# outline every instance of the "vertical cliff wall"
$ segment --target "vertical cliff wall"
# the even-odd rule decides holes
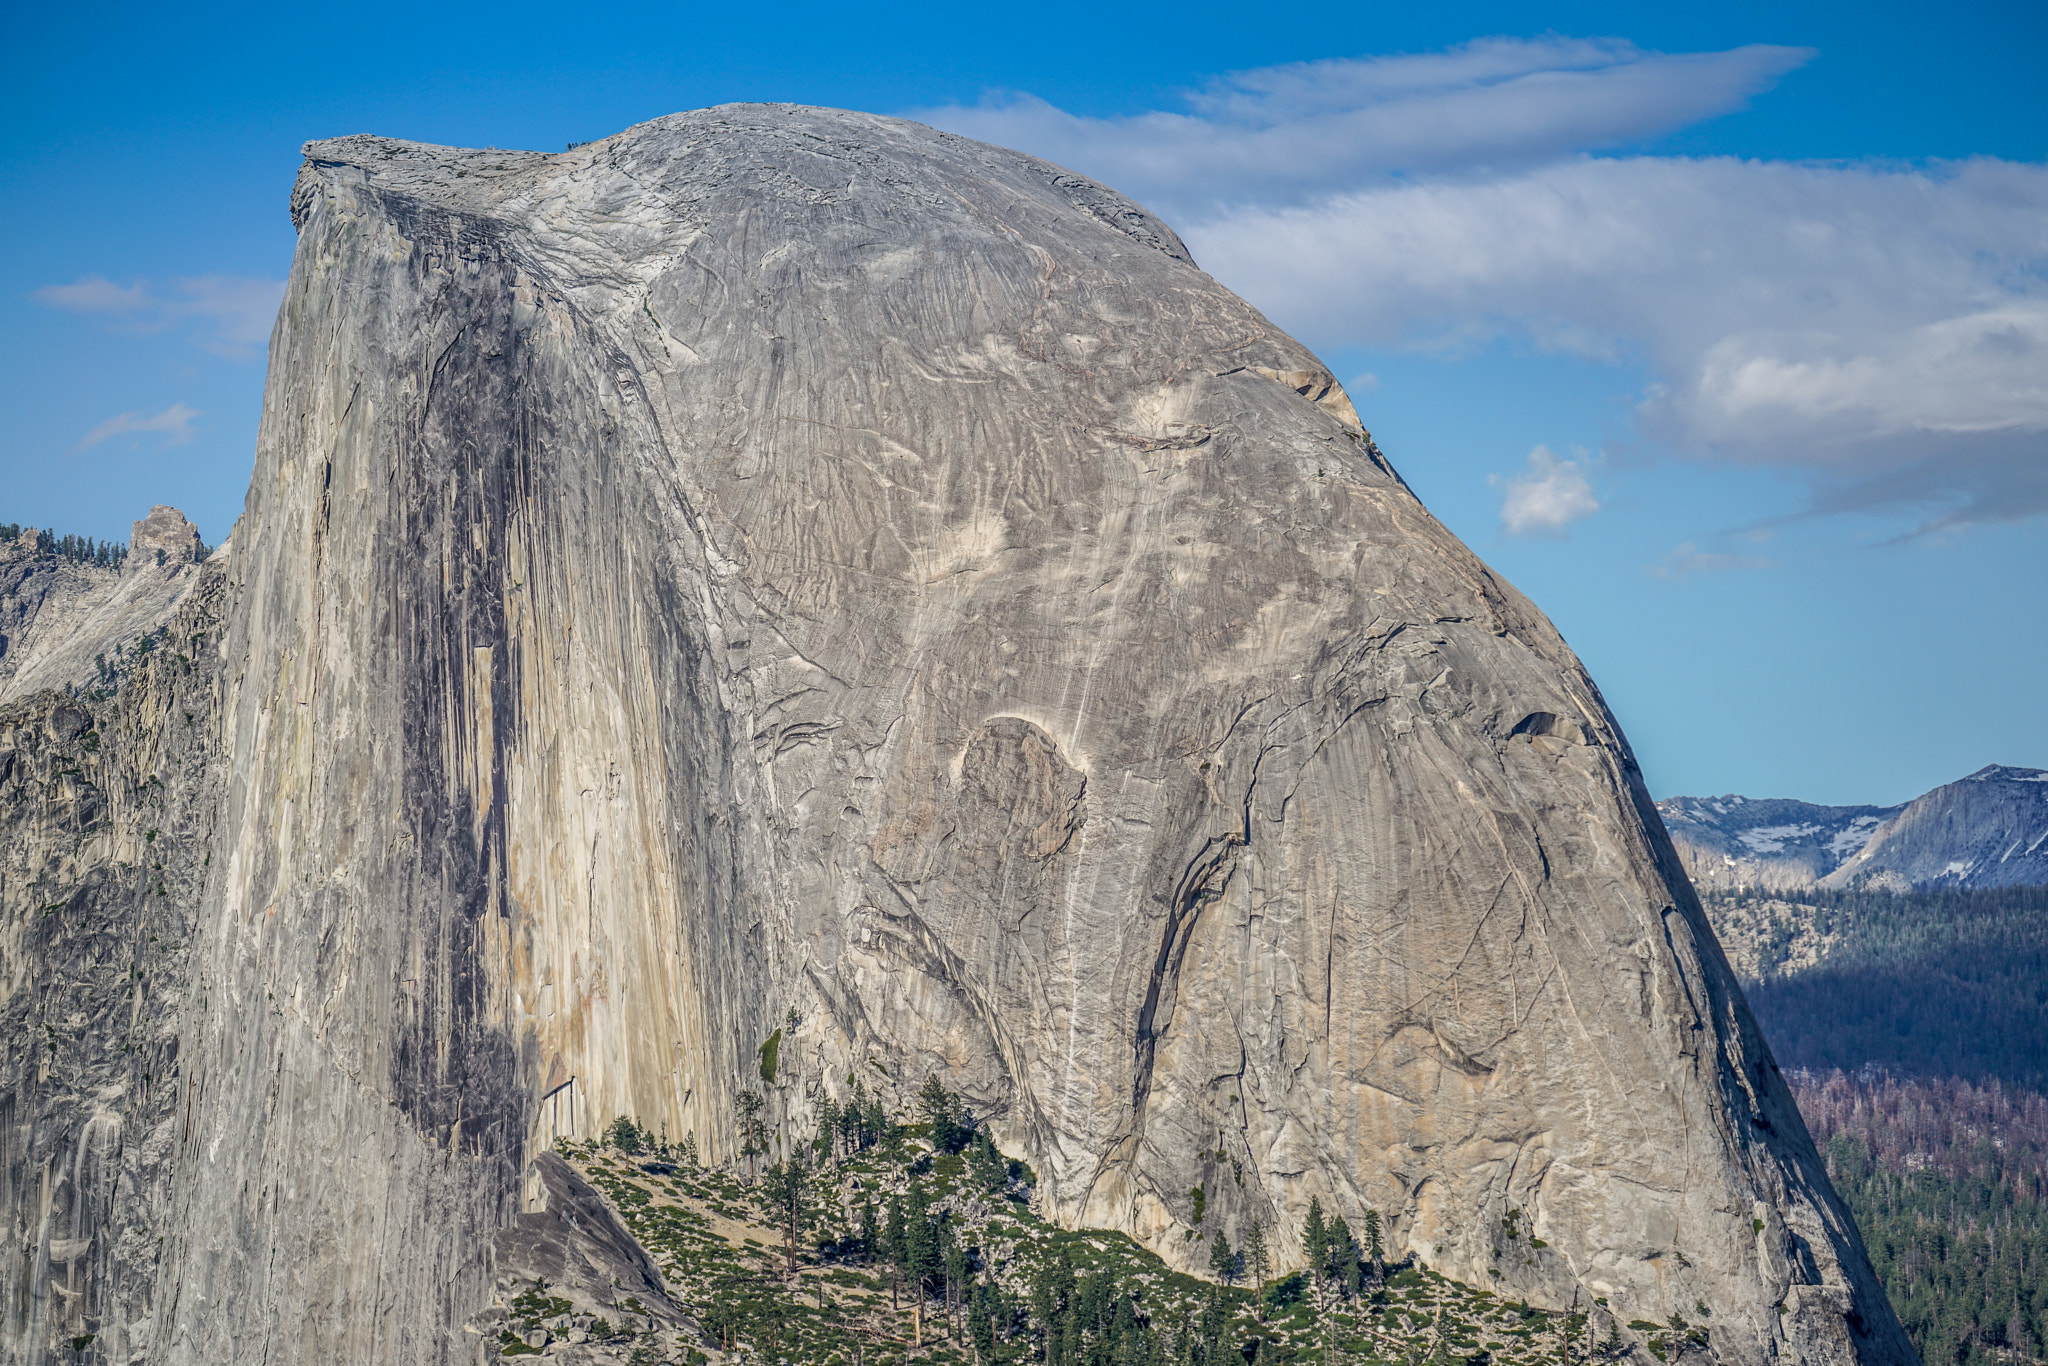
[[[1038,161],[886,118],[743,105],[666,118],[556,157],[350,138],[312,144],[292,203],[301,241],[274,343],[256,473],[228,568],[218,736],[224,775],[193,928],[178,1156],[149,1354],[163,1361],[459,1360],[536,1153],[623,1113],[730,1157],[736,1089],[765,1085],[776,1121],[793,1125],[856,1070],[905,1096],[937,1070],[1032,1161],[1060,1218],[1120,1227],[1185,1260],[1195,1185],[1210,1191],[1203,1229],[1264,1220],[1290,1256],[1306,1204],[1385,1211],[1396,1243],[1455,1275],[1552,1305],[1589,1292],[1631,1318],[1714,1307],[1714,1352],[1732,1362],[1911,1360],[1598,693],[1547,621],[1433,520],[1396,476],[1321,363],[1197,268],[1170,229],[1110,191]],[[1491,1248],[1510,1208],[1548,1245],[1534,1261],[1497,1267]]]
[[[79,1359],[65,1343],[87,1337],[97,1360],[126,1362],[157,1347],[167,1289],[159,1274],[162,1241],[175,1232],[173,1211],[190,1124],[184,1022],[197,1003],[190,990],[192,957],[224,773],[217,741],[225,580],[218,562],[190,571],[174,609],[142,624],[159,646],[122,669],[117,693],[75,697],[49,690],[0,702],[0,1038],[0,1227],[8,1240],[0,1261],[0,1360],[33,1366]],[[76,597],[54,593],[39,627],[89,645],[83,660],[110,643],[79,632],[117,590],[110,589],[71,617]],[[129,613],[116,611],[112,636],[141,629]]]

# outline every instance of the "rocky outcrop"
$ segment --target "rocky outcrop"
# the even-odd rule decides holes
[[[1385,1213],[1394,1244],[1455,1275],[1551,1306],[1600,1295],[1625,1319],[1713,1308],[1713,1354],[1733,1363],[1912,1359],[1599,694],[1547,621],[1431,518],[1391,469],[1325,366],[1197,268],[1170,229],[1113,192],[1045,163],[894,120],[774,105],[678,114],[554,157],[353,137],[311,144],[292,204],[300,245],[280,319],[251,495],[226,566],[218,745],[225,768],[189,948],[195,1003],[182,1014],[178,1158],[148,1358],[175,1361],[467,1360],[496,1282],[493,1252],[550,1140],[624,1114],[731,1158],[737,1092],[765,1085],[773,1122],[795,1128],[856,1071],[901,1102],[937,1071],[1034,1167],[1057,1218],[1124,1228],[1184,1264],[1212,1231],[1264,1223],[1289,1261],[1307,1205]],[[1492,1249],[1512,1209],[1545,1245],[1508,1265]]]
[[[550,1361],[570,1366],[616,1361],[628,1353],[616,1349],[608,1333],[590,1331],[594,1321],[642,1340],[649,1331],[661,1357],[682,1356],[696,1345],[695,1325],[669,1298],[656,1265],[595,1189],[555,1152],[543,1151],[527,1167],[525,1209],[493,1238],[494,1300],[464,1327],[481,1340],[488,1355],[509,1331],[525,1339],[538,1335]],[[533,1329],[525,1328],[535,1317],[542,1321]]]
[[[155,634],[198,581],[203,548],[198,529],[176,509],[159,505],[134,525],[127,556],[117,568],[59,557],[52,552],[50,538],[31,529],[0,545],[0,703],[44,689],[112,693],[136,666],[138,646],[144,655],[158,643]]]
[[[1873,834],[1868,842],[1820,883],[1825,888],[1872,886],[1895,890],[2048,885],[2048,771],[1992,765],[1916,798]]]
[[[8,1250],[0,1259],[0,1359],[12,1363],[152,1359],[170,1305],[159,1273],[161,1244],[176,1228],[180,1175],[189,1171],[191,1093],[183,1035],[193,1014],[222,1006],[193,994],[193,959],[223,777],[217,742],[224,576],[215,564],[192,572],[176,612],[147,626],[166,642],[137,663],[115,695],[79,699],[49,690],[0,704],[0,1038],[0,1210]],[[59,1345],[90,1337],[91,1356]]]
[[[2048,771],[1993,765],[1896,807],[1831,807],[1784,799],[1676,797],[1656,803],[1682,863],[1696,887],[1717,889],[1749,888],[1772,892],[1863,887],[1899,891],[2048,884]]]

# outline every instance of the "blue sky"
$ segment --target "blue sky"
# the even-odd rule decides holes
[[[182,506],[217,540],[241,509],[261,401],[264,339],[294,244],[285,201],[305,139],[364,131],[444,143],[558,149],[679,108],[774,99],[907,114],[1044,155],[1115,184],[1173,220],[1207,268],[1326,356],[1392,460],[1437,514],[1547,610],[1586,660],[1632,738],[1657,795],[1735,791],[1837,802],[1898,801],[1990,762],[2048,766],[2048,118],[2048,12],[2038,5],[1406,5],[1271,12],[1244,6],[357,6],[346,11],[122,6],[17,15],[0,158],[10,189],[0,295],[7,428],[0,438],[0,518],[114,538],[155,501]]]

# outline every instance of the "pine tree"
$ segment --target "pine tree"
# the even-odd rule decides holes
[[[941,1226],[945,1244],[944,1269],[947,1291],[949,1323],[954,1323],[954,1342],[959,1340],[958,1326],[952,1309],[964,1303],[969,1266],[966,1250],[952,1234],[950,1226]]]
[[[1236,1275],[1237,1255],[1224,1232],[1220,1228],[1211,1243],[1209,1262],[1211,1272],[1225,1285],[1233,1284]]]
[[[788,1272],[793,1277],[796,1269],[796,1251],[800,1232],[810,1225],[813,1176],[799,1151],[790,1154],[787,1160],[769,1167],[764,1185],[764,1197],[784,1230]]]
[[[1246,1235],[1243,1250],[1247,1270],[1253,1280],[1255,1309],[1260,1323],[1264,1322],[1264,1309],[1265,1287],[1269,1265],[1269,1256],[1264,1232],[1259,1222],[1253,1221]]]
[[[1226,1338],[1231,1316],[1229,1307],[1221,1291],[1212,1289],[1208,1295],[1200,1321],[1200,1339],[1204,1361],[1211,1363],[1223,1363],[1228,1361],[1231,1354]]]
[[[818,1111],[816,1136],[814,1140],[814,1149],[821,1160],[834,1161],[837,1157],[837,1140],[840,1124],[840,1112],[836,1101],[828,1094],[823,1098]]]
[[[1347,1221],[1340,1217],[1330,1223],[1328,1231],[1329,1249],[1328,1253],[1330,1274],[1341,1282],[1347,1295],[1355,1296],[1359,1285],[1359,1248]]]
[[[1326,1226],[1323,1211],[1318,1197],[1312,1196],[1304,1228],[1303,1240],[1311,1281],[1319,1281],[1327,1274],[1330,1257],[1330,1231]]]
[[[863,1117],[863,1125],[865,1132],[865,1146],[871,1147],[883,1142],[891,1137],[892,1129],[880,1095],[871,1092]]]
[[[851,1077],[848,1098],[839,1115],[839,1124],[841,1141],[849,1153],[865,1149],[866,1145],[863,1129],[866,1104],[866,1092],[858,1077]]]
[[[968,1337],[974,1350],[977,1366],[986,1366],[994,1361],[995,1333],[993,1294],[992,1288],[985,1284],[976,1284],[970,1293],[967,1320]]]
[[[967,1163],[977,1184],[985,1191],[995,1191],[1007,1184],[1008,1174],[1007,1165],[986,1132],[977,1132],[967,1148]]]
[[[1043,1360],[1050,1366],[1056,1332],[1057,1302],[1052,1264],[1050,1259],[1040,1263],[1031,1279],[1029,1287],[1029,1313],[1043,1335]]]
[[[908,1223],[902,1199],[892,1197],[889,1202],[888,1212],[883,1235],[883,1250],[890,1260],[891,1267],[892,1311],[899,1307],[898,1291],[907,1263],[908,1239]]]
[[[1384,1252],[1381,1217],[1375,1209],[1367,1209],[1363,1214],[1364,1238],[1364,1252],[1370,1264],[1374,1283],[1379,1285],[1384,1279]]]
[[[922,1313],[927,1283],[940,1271],[942,1251],[939,1232],[930,1209],[930,1194],[921,1181],[912,1180],[907,1194],[904,1209],[905,1230],[904,1259],[905,1276],[912,1292],[914,1340],[922,1346]]]
[[[918,1105],[927,1120],[930,1139],[936,1151],[949,1152],[956,1150],[956,1098],[948,1092],[935,1073],[926,1077],[918,1096]]]
[[[748,1175],[753,1176],[755,1158],[768,1152],[768,1137],[766,1127],[760,1117],[764,1103],[760,1094],[749,1088],[741,1091],[736,1099],[742,1145],[741,1151],[748,1164]]]

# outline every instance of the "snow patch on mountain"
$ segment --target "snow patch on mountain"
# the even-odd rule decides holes
[[[1899,806],[1827,806],[1780,798],[1759,799],[1727,794],[1706,798],[1677,797],[1656,803],[1676,848],[1695,884],[1705,890],[1750,887],[1768,891],[1873,886],[1897,889],[2048,884],[2048,771],[1992,765]]]

